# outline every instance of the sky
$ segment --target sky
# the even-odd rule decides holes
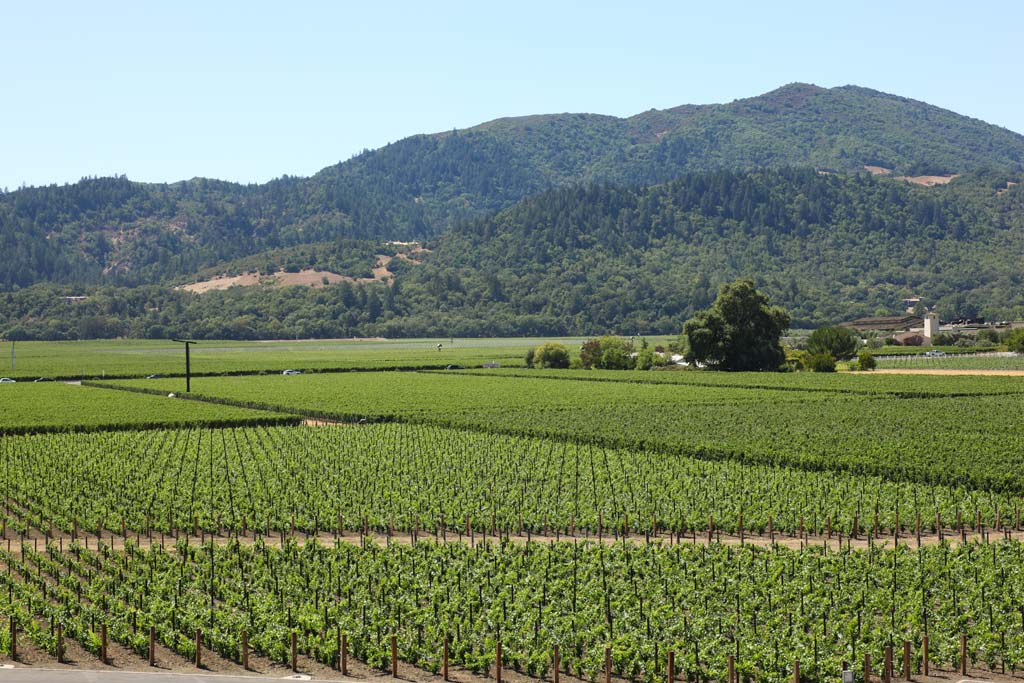
[[[0,0],[0,189],[73,182],[88,176],[126,175],[137,181],[170,182],[200,176],[249,183],[286,175],[307,176],[356,154],[411,135],[468,127],[497,117],[558,112],[587,112],[626,116],[653,108],[731,101],[760,94],[790,82],[808,82],[827,87],[855,84],[924,101],[1024,134],[1024,90],[1019,46],[1024,38],[1024,3],[926,2],[690,2],[573,2],[520,0],[513,3],[423,1],[243,2],[18,2]]]

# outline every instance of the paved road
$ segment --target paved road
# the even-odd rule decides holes
[[[244,681],[295,680],[310,680],[309,676],[293,677],[236,676],[212,674],[165,672],[139,672],[96,670],[81,670],[17,667],[13,668],[0,668],[0,683],[163,683],[244,683]]]

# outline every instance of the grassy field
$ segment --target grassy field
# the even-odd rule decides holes
[[[263,423],[288,419],[280,414],[214,404],[52,382],[0,384],[0,434],[62,430],[83,430],[136,428],[162,426],[227,425]]]
[[[495,361],[504,366],[522,366],[526,350],[548,340],[519,338],[503,339],[444,339],[389,340],[290,340],[257,342],[229,341],[200,342],[191,347],[192,371],[195,375],[267,372],[279,372],[285,369],[315,370],[344,369],[442,368],[448,365],[478,366]],[[10,343],[0,345],[0,375],[15,378],[64,378],[143,377],[151,374],[184,375],[184,352],[181,344],[163,340],[103,340],[66,342],[18,342],[14,344],[15,368],[10,367]],[[557,339],[571,348],[579,348],[581,339]]]

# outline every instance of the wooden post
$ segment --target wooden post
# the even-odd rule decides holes
[[[893,670],[893,653],[891,645],[887,645],[884,652],[883,675],[883,679],[884,683],[891,683]]]
[[[611,647],[605,647],[604,655],[605,663],[605,683],[611,683],[611,671],[612,667],[611,656]]]
[[[101,661],[104,665],[108,665],[108,639],[107,624],[103,623],[101,626]]]
[[[501,683],[502,679],[502,647],[501,642],[499,639],[496,643],[495,664],[495,679],[496,683]]]
[[[202,638],[201,629],[197,628],[195,632],[195,666],[198,668],[202,668],[202,662],[201,658],[202,654]]]
[[[448,681],[449,679],[449,639],[446,635],[443,641],[442,666],[443,680]],[[557,652],[557,645],[556,647],[556,654]]]
[[[960,655],[960,665],[959,667],[961,675],[966,676],[967,674],[967,638],[965,634],[960,634],[960,645],[959,649]]]
[[[560,662],[560,658],[559,647],[557,643],[553,645],[553,683],[559,683],[560,671],[559,672]]]
[[[903,677],[905,681],[911,681],[910,649],[910,642],[904,639],[903,646]]]
[[[291,669],[293,672],[297,672],[297,633],[295,629],[292,629],[290,636],[291,664]]]
[[[391,661],[391,671],[392,677],[398,678],[397,640],[397,635],[391,635],[390,639]]]
[[[347,634],[341,634],[340,661],[341,672],[343,676],[346,676],[348,672],[347,661],[347,652],[348,648],[347,643]]]
[[[248,636],[247,630],[243,628],[241,635],[241,662],[244,670],[249,670],[248,657],[249,657]]]
[[[149,666],[155,666],[155,627],[150,625],[149,632],[149,650],[148,654]]]
[[[735,662],[734,655],[730,654],[727,659],[728,663],[728,679],[727,683],[734,683],[736,674],[735,669]]]
[[[926,677],[929,675],[929,635],[924,635],[922,639],[922,675]]]
[[[708,531],[708,543],[709,545],[713,542],[714,524],[713,516],[709,514]]]
[[[58,622],[56,626],[56,636],[57,642],[56,646],[57,650],[57,660],[59,664],[64,662],[63,624]]]
[[[871,654],[866,652],[864,655],[863,674],[864,679],[865,683],[869,683],[871,679]]]
[[[800,683],[800,664],[798,659],[795,659],[793,665],[793,674],[792,679],[793,683]]]
[[[11,653],[12,662],[17,660],[17,634],[18,630],[15,616],[10,616],[10,631]]]
[[[675,678],[674,651],[668,650],[667,656],[666,679],[667,683],[674,683]]]

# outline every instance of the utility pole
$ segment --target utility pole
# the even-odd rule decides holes
[[[190,369],[190,348],[191,344],[198,343],[194,340],[176,339],[171,340],[178,343],[183,343],[185,347],[185,359],[186,381],[186,393],[190,393],[190,380],[191,376]]]

